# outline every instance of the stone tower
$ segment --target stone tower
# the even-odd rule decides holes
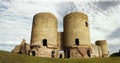
[[[100,51],[101,50],[101,55],[103,55],[99,57],[108,57],[109,56],[109,52],[108,47],[106,40],[98,40],[94,43],[101,49],[98,49]]]
[[[32,32],[31,37],[31,41],[30,45],[32,50],[32,55],[35,56],[47,57],[51,57],[51,53],[53,52],[54,54],[55,52],[56,51],[52,52],[54,51],[52,50],[57,48],[57,19],[53,14],[45,12],[41,13],[39,13],[35,15],[33,19]]]
[[[69,14],[64,17],[64,40],[65,54],[67,58],[71,58],[84,57],[89,56],[90,58],[90,50],[91,52],[90,47],[90,36],[89,32],[88,19],[87,15],[83,13],[79,12],[73,12]]]
[[[40,14],[36,14],[34,17],[33,22],[32,34],[31,39],[31,46],[34,45],[48,46],[51,47],[57,46],[57,20],[55,16],[53,14],[49,13],[38,13]]]

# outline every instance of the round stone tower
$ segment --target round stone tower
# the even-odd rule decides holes
[[[108,47],[106,40],[98,40],[94,43],[101,48],[101,53],[102,51],[101,55],[102,53],[102,57],[108,57],[109,56],[109,52]]]
[[[52,47],[57,46],[57,19],[53,14],[45,12],[41,13],[39,13],[34,16],[33,21],[32,29],[31,38],[31,46],[37,45],[42,46]]]
[[[65,57],[70,58],[74,58],[87,57],[91,57],[90,41],[89,27],[88,24],[88,18],[86,14],[79,12],[73,12],[69,14],[64,17],[64,45]]]
[[[88,19],[87,15],[83,13],[79,12],[73,12],[69,14],[64,17],[64,46],[67,47],[74,47],[82,45],[90,45],[90,36],[89,32]]]

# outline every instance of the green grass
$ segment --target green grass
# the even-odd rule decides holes
[[[23,55],[10,53],[11,52],[1,51],[0,52],[0,63],[120,63],[120,57],[105,58],[92,58],[88,59],[90,58],[86,59],[79,58],[77,59],[70,59],[64,58],[66,59],[54,58],[46,58],[36,57]]]

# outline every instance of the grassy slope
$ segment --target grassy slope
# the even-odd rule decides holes
[[[35,57],[23,55],[15,54],[3,51],[0,51],[0,63],[120,63],[120,58],[119,57],[109,58],[98,58],[84,59],[79,59],[81,58],[77,59],[63,59],[51,58],[47,58]]]

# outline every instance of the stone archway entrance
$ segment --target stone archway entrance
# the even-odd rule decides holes
[[[87,53],[88,57],[92,57],[91,56],[90,50],[87,50]]]
[[[32,51],[32,56],[35,56],[35,51]]]

